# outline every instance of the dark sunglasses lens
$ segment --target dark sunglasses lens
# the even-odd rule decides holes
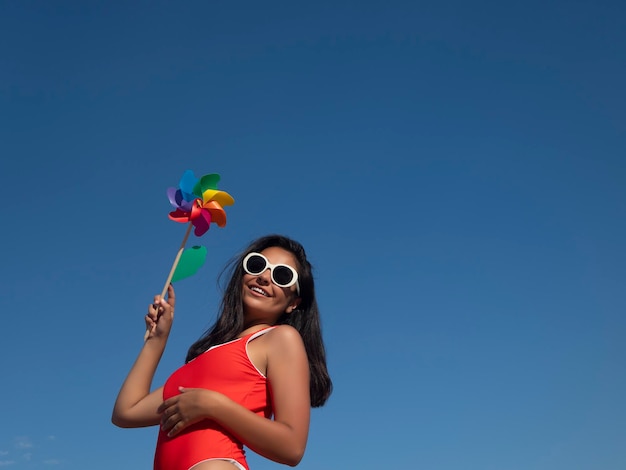
[[[257,255],[253,255],[247,260],[246,267],[248,271],[253,274],[259,274],[263,272],[267,267],[265,259],[262,257]]]
[[[284,286],[290,283],[293,279],[293,272],[288,268],[284,266],[279,266],[274,267],[273,274],[273,278],[276,283],[281,286]]]

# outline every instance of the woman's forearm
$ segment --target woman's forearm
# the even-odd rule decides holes
[[[219,395],[218,406],[212,407],[211,418],[226,428],[235,435],[248,447],[255,452],[274,461],[292,466],[297,465],[303,457],[306,446],[308,431],[309,414],[308,409],[298,426],[291,426],[286,423],[269,419],[254,413],[223,395]]]

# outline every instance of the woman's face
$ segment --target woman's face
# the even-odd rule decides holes
[[[246,321],[253,321],[274,324],[283,313],[291,313],[297,306],[300,300],[296,292],[296,284],[289,287],[281,287],[272,282],[271,271],[269,267],[259,274],[249,274],[244,271],[243,282],[243,299]],[[298,271],[296,259],[292,253],[279,247],[269,247],[260,252],[272,265],[282,264],[287,265]]]

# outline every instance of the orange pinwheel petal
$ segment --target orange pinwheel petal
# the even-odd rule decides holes
[[[203,206],[204,209],[208,210],[211,216],[211,221],[215,223],[220,227],[224,227],[226,224],[226,212],[218,202],[213,200],[206,203]]]

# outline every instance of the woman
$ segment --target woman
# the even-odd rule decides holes
[[[310,408],[322,406],[331,393],[332,385],[327,369],[311,266],[302,247],[298,242],[279,235],[270,235],[254,241],[231,266],[231,277],[221,304],[220,315],[212,328],[190,347],[185,364],[171,376],[162,387],[150,392],[151,383],[171,329],[175,304],[175,290],[169,286],[167,300],[156,296],[145,317],[148,334],[145,343],[121,388],[113,410],[112,422],[119,427],[140,427],[160,424],[154,466],[154,470],[248,470],[242,445],[275,462],[296,466],[303,457],[309,428]]]

